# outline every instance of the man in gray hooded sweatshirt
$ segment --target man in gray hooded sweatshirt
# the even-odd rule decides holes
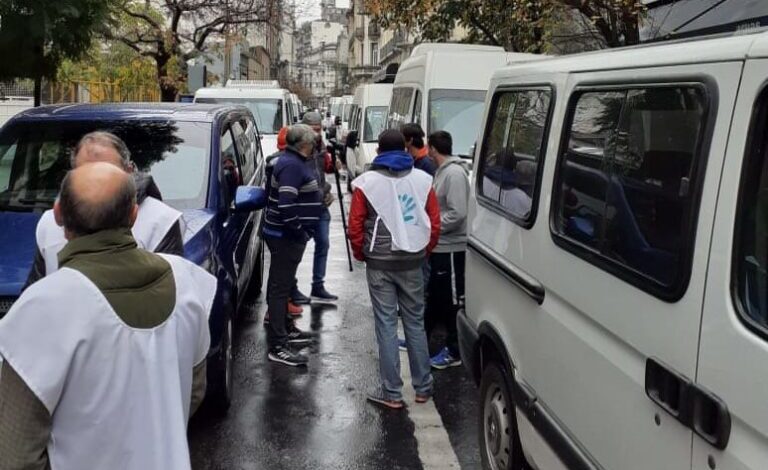
[[[441,230],[439,242],[430,257],[431,273],[427,288],[428,292],[425,316],[425,327],[428,339],[437,323],[444,323],[447,330],[446,344],[431,360],[432,367],[438,369],[461,365],[459,353],[456,321],[458,309],[464,304],[465,284],[465,256],[467,237],[467,223],[468,203],[470,187],[468,166],[460,157],[452,156],[452,137],[448,132],[438,131],[431,134],[428,139],[429,156],[438,164],[433,184],[440,208]]]

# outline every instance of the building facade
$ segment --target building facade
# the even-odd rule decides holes
[[[379,68],[380,56],[380,43],[382,32],[380,27],[367,12],[365,5],[365,0],[350,0],[350,8],[347,14],[347,26],[349,33],[349,47],[348,60],[350,88],[354,89],[357,85],[370,81],[371,77]]]

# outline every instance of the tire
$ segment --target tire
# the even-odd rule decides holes
[[[234,326],[231,316],[227,321],[222,339],[221,348],[215,362],[217,369],[214,375],[213,391],[212,397],[212,407],[220,414],[225,414],[231,405],[233,393],[233,336]]]
[[[526,468],[518,433],[514,407],[511,396],[503,370],[498,364],[492,362],[484,368],[481,380],[480,391],[479,433],[481,460],[484,470],[518,470]]]

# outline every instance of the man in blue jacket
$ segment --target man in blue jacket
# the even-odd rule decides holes
[[[288,344],[299,345],[309,343],[312,337],[296,327],[292,320],[287,320],[287,304],[296,273],[307,243],[318,223],[323,208],[322,193],[315,173],[307,166],[306,161],[312,157],[315,143],[315,134],[311,127],[301,124],[290,127],[286,137],[287,147],[273,169],[264,225],[263,235],[271,254],[268,285],[270,321],[268,330],[269,360],[291,366],[306,366],[307,358],[293,351]]]

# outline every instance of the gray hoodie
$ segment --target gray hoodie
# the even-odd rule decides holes
[[[467,231],[468,200],[470,192],[469,171],[467,163],[459,157],[451,156],[436,170],[433,184],[440,208],[441,226],[441,235],[437,246],[433,251],[440,253],[464,251],[466,249]]]

